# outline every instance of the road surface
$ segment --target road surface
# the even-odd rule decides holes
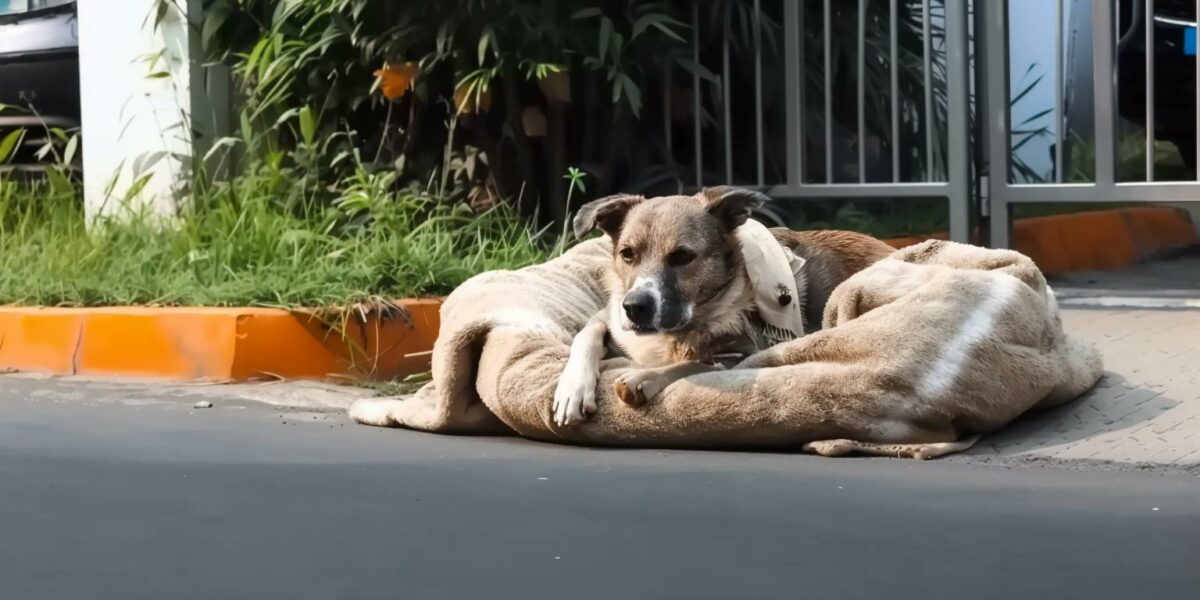
[[[12,391],[0,395],[0,599],[316,599],[865,598],[1200,598],[1200,480],[1193,471],[1141,472],[1012,467],[940,461],[923,463],[886,459],[826,459],[788,454],[607,450],[562,447],[502,438],[460,438],[353,426],[338,412],[289,412],[250,402],[217,401],[212,409],[192,409],[193,397],[105,399],[84,393],[69,397]]]

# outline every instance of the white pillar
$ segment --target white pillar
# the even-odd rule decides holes
[[[85,204],[89,221],[99,215],[120,215],[123,208],[147,209],[157,216],[169,218],[177,212],[184,190],[193,152],[208,145],[217,131],[227,130],[228,85],[220,86],[220,101],[212,103],[195,30],[173,6],[189,6],[195,20],[199,15],[200,0],[184,0],[178,3],[167,0],[78,0],[82,140]],[[170,7],[157,18],[161,1]]]

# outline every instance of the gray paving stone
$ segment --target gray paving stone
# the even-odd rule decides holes
[[[1105,357],[1106,376],[1094,390],[1068,405],[1047,412],[1031,414],[982,442],[976,453],[1037,457],[1063,460],[1080,459],[1135,463],[1147,462],[1182,465],[1200,465],[1200,311],[1177,310],[1065,308],[1062,319],[1068,333],[1094,343]],[[1105,283],[1112,284],[1119,279],[1109,278]]]

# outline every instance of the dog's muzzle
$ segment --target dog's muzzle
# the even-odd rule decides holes
[[[680,303],[667,301],[655,290],[642,288],[633,290],[623,298],[622,307],[627,321],[634,331],[641,333],[669,332],[687,327],[692,313]]]
[[[645,290],[636,290],[626,295],[622,303],[622,307],[629,322],[638,330],[650,331],[655,329],[655,322],[658,310],[657,301],[653,294]]]

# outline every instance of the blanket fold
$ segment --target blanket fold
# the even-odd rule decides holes
[[[552,397],[573,337],[607,302],[602,278],[611,260],[611,242],[604,238],[583,242],[556,260],[517,271],[483,273],[452,292],[442,309],[442,330],[433,352],[433,381],[410,398],[362,400],[351,408],[351,416],[360,423],[446,433],[514,433],[537,440],[614,446],[798,448],[807,442],[834,438],[893,443],[933,443],[996,430],[1030,409],[1062,404],[1088,391],[1102,376],[1101,358],[1092,346],[1064,334],[1053,294],[1033,262],[1022,254],[933,240],[909,247],[851,277],[834,291],[825,310],[824,329],[755,354],[734,370],[697,375],[677,382],[644,407],[625,406],[612,391],[613,380],[632,365],[625,359],[605,360],[598,388],[599,411],[583,424],[561,427],[553,424]]]

